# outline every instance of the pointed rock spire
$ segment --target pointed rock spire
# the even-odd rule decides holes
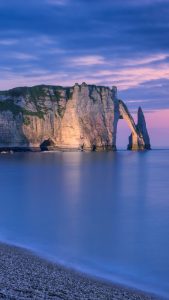
[[[141,136],[142,136],[145,146],[143,147],[146,149],[151,149],[150,142],[150,140],[147,129],[146,124],[145,118],[141,107],[139,107],[138,112],[138,119],[137,128],[140,135]]]

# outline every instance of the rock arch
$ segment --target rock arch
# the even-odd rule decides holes
[[[127,107],[122,100],[119,100],[119,119],[124,119],[127,123],[131,131],[131,136],[130,134],[129,139],[128,150],[145,150],[145,149],[149,150],[150,148],[150,141],[149,137],[143,112],[142,111],[141,107],[139,107],[138,112],[138,121],[137,126],[134,121],[134,120],[129,111]]]

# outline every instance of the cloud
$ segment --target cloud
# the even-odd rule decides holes
[[[26,61],[29,60],[37,60],[38,59],[35,55],[27,53],[21,53],[17,52],[19,53],[11,53],[11,57],[16,59],[19,60],[25,61],[26,59]]]
[[[169,81],[168,79],[164,79],[159,79],[147,81],[146,81],[137,86],[129,88],[125,90],[120,90],[119,93],[119,97],[128,101],[129,99],[129,103],[128,103],[130,108],[135,108],[137,104],[138,101],[138,104],[141,98],[142,102],[142,105],[144,109],[153,109],[151,110],[160,109],[165,109],[169,108]]]
[[[32,85],[42,83],[68,85],[73,85],[76,81],[80,83],[84,81],[95,84],[112,86],[117,85],[120,97],[130,100],[130,106],[137,107],[136,101],[145,100],[146,109],[166,107],[169,93],[166,81],[169,77],[169,43],[168,36],[169,20],[168,16],[169,8],[169,1],[147,0],[138,1],[134,0],[126,0],[124,6],[124,0],[106,0],[103,4],[103,0],[94,0],[90,1],[82,0],[35,0],[24,1],[20,0],[0,1],[0,69],[1,73],[0,80],[0,89],[22,85]]]
[[[152,100],[144,100],[146,99],[142,100],[144,99],[140,100],[138,99],[136,100],[126,100],[126,103],[142,103],[149,102]]]
[[[76,57],[71,59],[71,63],[75,66],[89,66],[98,65],[102,65],[106,63],[104,57],[97,55],[90,55],[86,56]]]
[[[52,5],[63,6],[67,4],[68,2],[68,0],[46,0],[46,3]]]
[[[104,82],[108,85],[117,85],[120,90],[125,90],[129,88],[133,88],[138,86],[146,81],[149,82],[153,80],[157,80],[161,78],[169,78],[169,62],[162,61],[168,56],[161,54],[155,56],[149,57],[145,57],[141,59],[134,59],[132,65],[130,65],[130,60],[119,60],[115,63],[107,60],[101,67],[107,66],[110,69],[98,69],[90,75],[94,79],[100,79],[100,81]]]
[[[151,55],[146,56],[134,59],[129,59],[124,61],[124,65],[128,66],[130,65],[134,65],[136,66],[141,65],[150,64],[154,62],[158,62],[164,60],[169,57],[169,52],[168,54],[158,53],[157,54]]]
[[[121,84],[119,81],[119,85],[121,89],[124,89],[137,86],[146,81],[155,80],[162,78],[168,78],[169,76],[169,65],[168,65],[165,64],[158,67],[143,67],[137,68],[139,67],[134,67],[129,69],[125,69],[125,68],[119,71],[115,71],[114,74],[114,78],[121,80]]]
[[[14,45],[18,43],[18,40],[16,39],[0,39],[0,46],[9,46]]]
[[[162,4],[160,3],[164,3],[164,4],[168,2],[168,0],[146,0],[138,1],[132,0],[128,0],[126,1],[128,5],[141,6],[151,5],[151,6],[159,3]]]
[[[29,53],[19,52],[11,52],[7,53],[4,53],[3,56],[4,58],[8,58],[9,55],[10,59],[14,59],[24,61],[28,61],[37,60],[38,58],[38,57],[34,55]]]

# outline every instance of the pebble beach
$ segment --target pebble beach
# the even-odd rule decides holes
[[[10,299],[14,300],[29,299],[36,299],[38,300],[43,299],[84,300],[94,300],[98,299],[113,300],[159,300],[159,298],[134,290],[100,281],[74,271],[68,269],[39,257],[30,251],[22,248],[0,243],[0,299]]]

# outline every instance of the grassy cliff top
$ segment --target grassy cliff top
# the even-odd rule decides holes
[[[59,86],[45,85],[36,85],[38,86],[26,87],[18,87],[11,89],[3,91],[0,91],[0,95],[12,97],[30,96],[32,98],[37,98],[47,96],[48,92],[50,92],[52,89],[53,93],[54,93],[58,94],[60,89],[61,90],[64,88]]]
[[[19,115],[17,114],[21,113],[24,115],[34,115],[40,117],[38,118],[43,118],[44,115],[46,111],[45,102],[46,99],[51,101],[52,102],[57,102],[58,104],[58,113],[62,115],[61,109],[59,105],[59,102],[63,97],[61,93],[64,91],[64,96],[66,100],[71,99],[73,92],[72,88],[66,87],[64,88],[60,86],[46,85],[36,85],[38,86],[28,87],[19,87],[4,91],[0,91],[0,111],[10,111],[14,114],[12,115]],[[31,111],[31,110],[27,108],[26,109],[27,105],[25,105],[25,108],[20,105],[20,101],[21,101],[23,97],[26,101],[26,103],[33,103],[34,107],[36,107],[36,111]]]

